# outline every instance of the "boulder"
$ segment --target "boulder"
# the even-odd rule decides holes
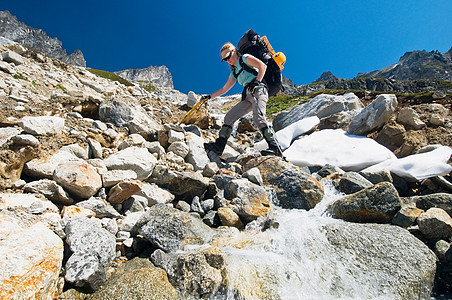
[[[316,116],[320,119],[327,117],[339,112],[348,111],[361,110],[363,109],[363,105],[357,96],[352,93],[348,93],[344,95],[334,95],[322,94],[315,97],[306,103],[295,106],[289,111],[280,113],[273,119],[273,126],[276,132],[298,121],[311,116]]]
[[[387,182],[383,182],[355,193],[339,199],[329,205],[328,209],[334,217],[353,222],[365,222],[386,223],[390,223],[397,212],[401,209],[402,203],[397,191],[391,183]]]
[[[291,208],[304,209],[308,210],[314,207],[322,200],[324,193],[322,185],[313,177],[300,168],[277,157],[258,157],[248,161],[244,167],[244,172],[252,168],[257,167],[261,173],[264,184],[268,185],[275,189],[279,205],[284,208]]]
[[[54,116],[25,116],[19,121],[19,125],[23,128],[25,132],[34,135],[57,135],[61,134],[64,128],[65,122],[63,118]]]
[[[430,208],[425,212],[420,215],[417,220],[417,224],[419,225],[419,229],[426,238],[431,239],[443,239],[448,240],[452,235],[452,219],[449,214],[440,208]]]
[[[72,252],[72,254],[66,263],[66,270],[65,279],[76,286],[85,288],[89,290],[98,290],[102,284],[106,282],[106,272],[116,255],[116,240],[115,236],[99,226],[101,225],[92,219],[81,217],[72,217],[69,221],[65,229],[66,237],[66,242]]]
[[[26,225],[21,218],[16,218],[0,213],[0,255],[2,259],[0,266],[0,298],[5,299],[53,299],[58,296],[59,288],[59,277],[63,259],[63,252],[64,248],[62,240],[50,229],[44,224],[40,222]]]
[[[97,193],[97,192],[102,186],[102,181],[101,177],[92,166],[85,162],[79,161],[72,161],[74,162],[61,163],[55,170],[52,179],[72,194],[83,199],[87,199]]]
[[[185,245],[192,244],[204,244],[212,240],[215,234],[212,229],[202,222],[202,220],[191,215],[169,207],[163,204],[156,204],[140,218],[133,229],[132,233],[139,233],[153,245],[167,252],[172,252],[182,249]]]
[[[117,299],[119,295],[126,295],[127,299],[171,300],[178,298],[178,292],[169,282],[166,272],[160,268],[154,266],[148,259],[140,258],[136,258],[127,261],[117,269],[112,274],[108,281],[97,291],[90,295],[89,299],[94,300]]]

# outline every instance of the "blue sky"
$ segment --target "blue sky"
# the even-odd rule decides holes
[[[227,40],[236,44],[245,31],[251,28],[260,34],[268,37],[274,49],[286,53],[287,60],[283,75],[298,85],[311,83],[325,71],[331,71],[336,77],[353,78],[360,72],[377,70],[397,62],[405,52],[419,50],[447,52],[452,46],[452,0],[407,0],[289,1],[216,1],[180,0],[152,1],[148,0],[108,1],[14,0],[0,3],[0,10],[8,10],[22,22],[32,27],[44,30],[49,36],[58,38],[68,53],[80,48],[84,55],[88,67],[110,71],[166,65],[172,74],[175,88],[185,93],[193,91],[199,94],[212,93],[222,86],[227,79],[229,70],[226,63],[220,63],[219,49]],[[229,93],[235,93],[241,90],[238,85]]]

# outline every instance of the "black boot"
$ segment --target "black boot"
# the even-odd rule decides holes
[[[218,155],[218,156],[222,155],[228,139],[232,132],[232,127],[228,125],[223,125],[219,132],[219,136],[214,143],[204,143],[204,147],[206,151],[212,151]]]
[[[275,135],[274,135],[272,130],[270,130],[267,126],[261,129],[262,134],[268,145],[268,149],[260,151],[263,156],[269,155],[273,155],[281,157],[283,156],[282,151],[279,146],[276,139]]]
[[[218,156],[222,155],[223,152],[227,142],[227,139],[223,137],[218,137],[215,142],[211,143],[204,143],[204,147],[206,151],[212,151],[218,155]]]

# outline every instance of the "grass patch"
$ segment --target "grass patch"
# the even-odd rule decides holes
[[[66,89],[62,86],[59,84],[58,85],[57,83],[56,88],[60,89],[64,92],[66,92]]]
[[[15,79],[19,79],[23,80],[28,81],[28,78],[23,76],[23,74],[22,74],[18,72],[19,73],[14,74],[13,77]]]
[[[307,96],[290,96],[281,94],[269,98],[267,104],[267,112],[266,110],[267,117],[271,118],[271,117],[280,112],[299,104],[304,100],[306,100],[310,98]]]
[[[93,69],[88,68],[87,70],[92,73],[100,77],[108,79],[114,81],[118,81],[118,82],[127,86],[133,86],[133,84],[116,74],[106,71],[101,70]]]
[[[151,82],[150,82],[143,87],[146,91],[151,92],[158,92],[159,90],[156,86],[156,85]]]

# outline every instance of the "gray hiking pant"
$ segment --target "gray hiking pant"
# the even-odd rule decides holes
[[[263,88],[256,89],[254,93],[255,98],[257,99],[258,107],[257,107],[252,95],[248,94],[245,99],[241,101],[232,108],[225,116],[224,120],[224,124],[232,127],[235,121],[244,116],[249,112],[253,111],[253,120],[257,127],[261,129],[267,126],[265,117],[266,113],[266,106],[268,99],[268,95],[267,90],[264,86]]]

